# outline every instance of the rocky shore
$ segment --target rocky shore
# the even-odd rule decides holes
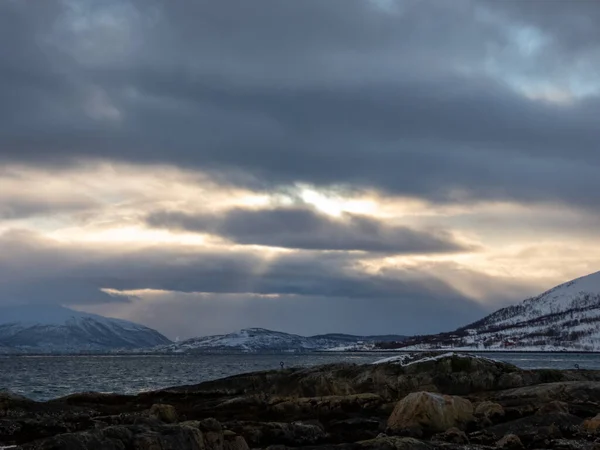
[[[42,403],[0,392],[0,447],[9,446],[31,450],[243,450],[251,448],[283,449],[287,448],[357,450],[392,449],[600,449],[600,371],[572,370],[544,370],[526,371],[505,363],[460,354],[411,362],[368,365],[336,364],[307,369],[288,369],[246,374],[192,386],[181,386],[134,396],[82,393]]]

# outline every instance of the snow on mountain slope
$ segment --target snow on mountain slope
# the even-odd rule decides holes
[[[543,350],[600,351],[600,271],[568,282],[555,287],[537,296],[525,300],[521,303],[501,309],[474,323],[459,329],[454,332],[411,339],[405,343],[413,348],[454,348],[494,350]]]
[[[0,307],[0,350],[4,352],[51,353],[91,352],[152,347],[171,343],[168,339],[156,331],[135,323],[72,310],[63,307],[43,305]]]
[[[165,350],[179,352],[193,351],[200,352],[223,352],[227,351],[251,353],[269,351],[306,351],[316,348],[309,338],[299,336],[285,333],[272,331],[259,328],[251,328],[228,334],[195,338],[168,346]]]
[[[370,338],[341,334],[332,334],[307,337],[259,328],[249,328],[231,334],[194,338],[164,347],[160,351],[178,352],[224,353],[229,352],[254,353],[303,352],[329,349],[343,345],[354,344]],[[397,336],[400,340],[403,336]]]

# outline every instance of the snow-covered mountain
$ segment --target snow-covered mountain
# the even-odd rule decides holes
[[[169,344],[171,341],[153,329],[131,322],[72,310],[65,307],[41,305],[0,307],[0,353],[64,353],[101,352],[119,349],[136,349]]]
[[[271,353],[294,352],[305,352],[331,349],[369,341],[374,341],[380,338],[389,340],[393,338],[400,340],[404,338],[403,336],[375,336],[365,337],[340,334],[331,334],[307,337],[259,328],[251,328],[228,334],[194,338],[160,348],[159,351],[173,352],[208,353]]]
[[[407,341],[406,345],[415,348],[457,348],[491,350],[556,350],[579,351],[600,351],[600,271],[568,282],[555,287],[537,296],[525,300],[521,303],[501,309],[476,322],[452,332],[431,336],[416,337]]]

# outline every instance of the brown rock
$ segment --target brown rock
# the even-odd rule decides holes
[[[599,414],[594,417],[586,420],[583,422],[582,427],[586,432],[591,433],[597,433],[600,429],[600,414]]]
[[[408,395],[398,403],[388,421],[388,426],[392,431],[412,430],[416,429],[431,433],[443,432],[453,427],[463,428],[468,422],[473,421],[473,407],[470,401],[460,397],[444,395],[426,392],[417,392]]]
[[[497,447],[501,449],[511,450],[515,450],[524,449],[524,447],[519,437],[513,434],[507,434],[496,443]]]
[[[150,416],[169,424],[175,423],[178,421],[178,417],[176,409],[172,405],[160,404],[154,404],[150,409],[149,414]]]
[[[499,418],[504,417],[505,413],[504,408],[500,404],[489,401],[483,401],[475,405],[475,409],[474,413],[476,417],[488,419],[493,422]]]

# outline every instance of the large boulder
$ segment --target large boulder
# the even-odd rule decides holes
[[[414,430],[429,433],[439,433],[454,427],[463,428],[474,419],[473,412],[473,406],[470,401],[456,396],[450,396],[427,392],[416,392],[408,395],[398,403],[388,421],[388,427],[394,431]]]
[[[378,395],[386,401],[397,401],[410,393],[424,390],[435,391],[451,395],[468,395],[478,392],[519,387],[537,382],[539,377],[532,371],[525,372],[510,364],[474,356],[461,354],[430,355],[424,354],[404,365],[392,362],[372,365],[336,364],[300,369],[289,369],[240,375],[197,385],[170,389],[162,392],[173,394],[198,394],[206,396],[242,396],[261,395],[266,402],[275,397],[306,397],[343,396],[369,393]]]
[[[475,406],[474,413],[476,417],[489,420],[491,423],[505,416],[504,408],[499,404],[494,402],[488,401],[484,401],[476,404]]]

